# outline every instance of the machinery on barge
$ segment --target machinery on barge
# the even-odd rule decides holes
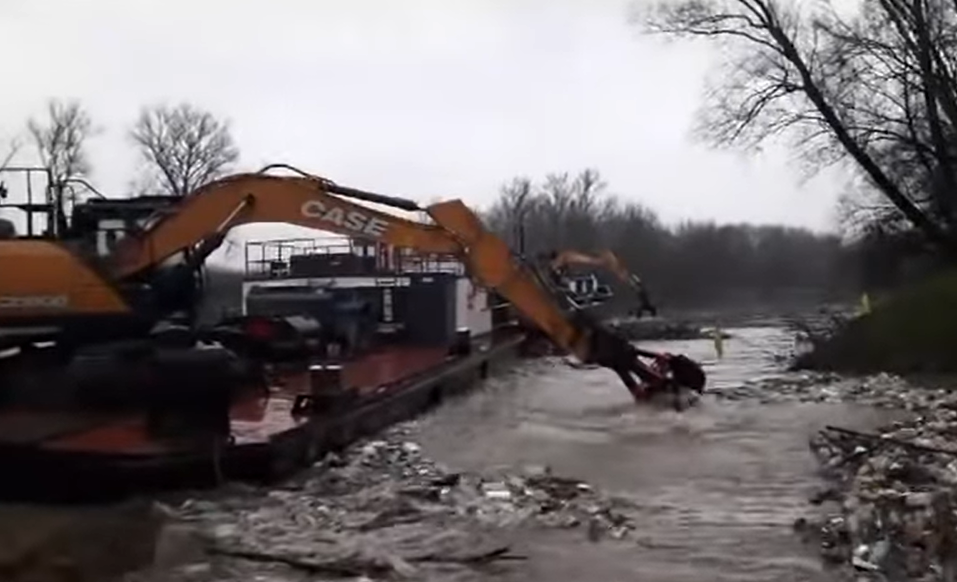
[[[330,409],[330,392],[341,412],[342,395],[382,395],[384,388],[421,379],[477,350],[490,354],[500,345],[530,331],[544,336],[580,360],[612,369],[638,401],[653,392],[704,389],[701,367],[685,357],[641,351],[577,308],[540,268],[516,255],[458,199],[422,207],[410,200],[360,191],[284,166],[271,166],[259,172],[233,175],[212,182],[183,198],[149,197],[115,200],[96,197],[66,209],[63,185],[47,184],[45,201],[0,204],[27,213],[28,233],[17,236],[7,221],[0,232],[0,346],[20,353],[0,361],[0,383],[5,406],[0,411],[0,453],[11,449],[22,458],[25,443],[34,457],[44,450],[60,463],[68,454],[142,460],[152,454],[199,454],[195,435],[231,445],[271,443]],[[241,313],[211,326],[196,325],[204,262],[235,226],[265,222],[289,223],[349,237],[348,251],[287,252],[289,244],[260,245],[263,257],[248,260]],[[325,362],[313,365],[307,379],[269,376],[266,364],[283,356]],[[427,214],[428,221],[419,222],[374,209],[368,203]],[[43,233],[34,233],[34,213],[48,217]],[[285,397],[277,398],[277,385],[284,385]]]

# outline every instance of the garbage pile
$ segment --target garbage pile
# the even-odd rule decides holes
[[[793,373],[791,374],[778,374],[752,378],[740,384],[710,387],[707,391],[720,400],[758,400],[765,403],[778,402],[831,402],[840,400],[840,394],[835,384],[841,379],[827,374],[805,373]]]
[[[456,472],[430,461],[400,427],[377,439],[356,445],[341,456],[330,455],[306,474],[278,489],[268,491],[246,488],[222,498],[191,499],[169,510],[180,521],[193,524],[214,564],[210,568],[229,568],[233,577],[240,562],[249,574],[267,566],[314,576],[434,579],[447,578],[450,569],[460,572],[523,558],[512,546],[522,527],[547,527],[580,530],[583,539],[626,538],[633,528],[625,502],[604,496],[582,481],[552,475],[547,467],[527,467],[519,471],[494,471],[487,474]],[[162,580],[197,580],[183,577],[183,567]],[[207,571],[203,581],[233,579],[211,577]]]
[[[729,386],[720,386],[708,390],[720,400],[742,400],[755,399],[765,403],[780,402],[816,402],[829,403],[854,402],[884,408],[915,410],[925,405],[937,393],[929,390],[914,390],[903,378],[884,373],[862,378],[849,378],[830,373],[798,372],[753,378],[741,384]]]
[[[914,412],[909,420],[896,422],[875,433],[862,432],[829,426],[811,438],[810,445],[828,485],[811,499],[824,508],[823,516],[811,522],[800,520],[796,525],[799,531],[820,544],[822,555],[829,562],[852,565],[863,579],[888,580],[954,580],[957,573],[957,515],[955,508],[957,489],[957,395],[939,390],[905,389],[880,395],[887,406],[896,404]]]

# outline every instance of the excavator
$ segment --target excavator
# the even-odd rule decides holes
[[[548,254],[548,267],[558,281],[566,277],[568,265],[579,264],[601,267],[609,271],[635,292],[638,302],[638,307],[630,313],[639,318],[646,312],[652,317],[657,316],[657,309],[650,299],[647,289],[642,280],[636,275],[630,272],[613,252],[609,250],[604,250],[594,255],[588,254],[573,250],[566,250],[561,252],[553,251]]]
[[[137,357],[129,347],[132,338],[160,338],[158,329],[169,329],[171,314],[188,312],[196,301],[196,272],[233,227],[252,223],[286,223],[429,253],[453,254],[461,260],[472,279],[508,300],[524,320],[580,361],[614,370],[637,402],[662,391],[703,390],[706,377],[698,364],[684,356],[641,351],[584,312],[569,308],[544,285],[539,269],[511,251],[505,242],[484,228],[481,219],[460,200],[450,200],[423,207],[411,200],[367,192],[344,186],[280,163],[255,172],[231,175],[212,181],[179,200],[161,197],[126,200],[93,199],[74,209],[71,225],[56,236],[7,238],[0,241],[0,328],[2,345],[25,348],[45,339],[57,346],[63,360],[69,363],[76,353],[89,348],[120,350],[123,362]],[[181,378],[197,376],[192,366],[203,366],[204,359],[191,356],[152,364],[151,373]],[[374,209],[365,203],[427,214],[430,222],[419,222]],[[195,353],[182,343],[184,354]]]

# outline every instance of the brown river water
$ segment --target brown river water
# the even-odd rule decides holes
[[[422,420],[420,441],[428,454],[450,465],[472,468],[529,463],[550,465],[555,473],[575,476],[633,501],[638,507],[638,544],[582,544],[581,535],[562,531],[550,532],[526,540],[531,559],[516,579],[575,581],[821,581],[838,579],[836,574],[823,569],[814,547],[803,545],[791,528],[795,520],[808,512],[808,495],[818,483],[807,444],[808,435],[829,422],[864,428],[880,420],[880,413],[868,408],[844,404],[764,403],[755,400],[725,401],[706,396],[697,408],[681,413],[636,409],[614,375],[604,370],[575,370],[556,358],[534,362],[490,382],[487,389],[459,402],[452,403]],[[775,327],[728,330],[737,337],[726,341],[724,357],[718,362],[711,341],[668,342],[650,346],[688,355],[706,363],[711,391],[734,386],[759,376],[779,374],[780,366],[772,357],[774,350],[788,347],[792,337]]]
[[[865,429],[882,418],[874,409],[844,404],[802,404],[755,399],[728,401],[707,395],[697,407],[682,413],[636,409],[615,375],[603,369],[573,369],[558,357],[528,362],[488,381],[482,390],[449,403],[418,421],[415,435],[427,454],[455,468],[482,470],[497,466],[549,465],[555,473],[581,478],[597,487],[631,500],[637,508],[638,539],[623,543],[587,543],[579,531],[552,530],[530,533],[522,546],[528,558],[521,567],[496,574],[489,579],[609,582],[632,580],[662,581],[820,581],[837,579],[837,575],[823,569],[813,547],[803,545],[791,528],[795,519],[809,512],[808,495],[818,483],[806,438],[828,422]],[[65,553],[101,574],[88,580],[105,580],[118,571],[150,557],[154,531],[138,509],[70,511],[18,505],[0,507],[0,580],[53,580],[47,567],[37,567],[33,579],[3,567],[32,553],[32,563],[52,563]],[[664,342],[647,346],[684,353],[705,363],[711,391],[730,388],[757,377],[782,373],[772,353],[788,348],[793,339],[778,328],[728,329],[735,337],[725,342],[725,356],[717,361],[712,341]]]

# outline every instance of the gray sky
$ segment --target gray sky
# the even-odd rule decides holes
[[[6,137],[22,132],[27,116],[42,111],[46,97],[81,98],[106,132],[91,143],[95,182],[104,192],[122,194],[137,166],[124,133],[143,103],[189,100],[231,119],[248,169],[270,162],[288,162],[348,185],[427,201],[458,197],[475,206],[488,206],[502,182],[519,173],[537,178],[551,171],[575,171],[588,165],[599,169],[615,192],[650,205],[668,222],[684,218],[788,223],[822,229],[831,227],[837,187],[823,178],[799,187],[797,174],[781,153],[749,158],[712,152],[691,143],[688,133],[694,111],[701,101],[705,75],[713,64],[706,52],[641,37],[627,22],[627,3],[617,0],[276,0],[257,2],[249,0],[4,0],[0,5],[0,39],[5,55],[0,129]]]

